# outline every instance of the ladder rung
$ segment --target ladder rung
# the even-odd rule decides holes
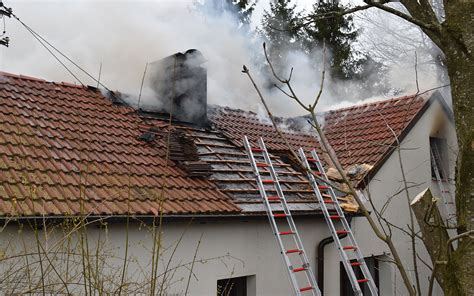
[[[306,287],[298,289],[301,291],[299,292],[309,291],[307,290],[311,290],[315,289],[311,286]]]
[[[280,201],[280,197],[278,196],[269,196],[268,195],[267,200],[272,201]]]
[[[278,233],[281,235],[292,235],[296,233],[292,231],[291,231],[282,231]]]
[[[310,162],[317,162],[319,161],[313,158],[307,158],[307,161]]]
[[[346,234],[350,232],[346,230],[339,230],[335,232],[337,233],[335,234]]]
[[[331,219],[339,219],[342,217],[340,216],[336,215],[332,215],[328,217]]]
[[[269,164],[265,163],[256,163],[256,166],[259,167],[269,167]]]
[[[320,189],[324,189],[322,190],[326,189],[329,189],[331,187],[323,185],[319,185],[318,188]]]
[[[272,215],[276,218],[282,218],[288,216],[284,213],[280,213],[278,214],[274,214]]]
[[[334,204],[334,201],[332,200],[324,200],[324,203],[330,204]]]
[[[297,249],[289,249],[291,250],[287,250],[286,253],[286,254],[295,253],[299,253],[299,254],[303,253],[303,250]]]
[[[322,174],[322,173],[318,171],[314,171],[313,170],[314,174],[321,176]]]
[[[270,179],[269,179],[262,180],[262,183],[265,184],[273,184],[274,182],[275,181]]]
[[[254,152],[263,152],[263,149],[259,148],[251,148],[251,151]]]
[[[367,279],[360,279],[356,281],[359,283],[362,283],[370,281]]]
[[[360,262],[353,262],[352,261],[351,266],[360,266],[363,264]]]
[[[296,268],[292,270],[292,271],[296,273],[296,272],[305,271],[306,269],[306,267],[299,267],[301,268]]]
[[[357,248],[354,246],[345,246],[344,245],[343,250],[354,250]]]

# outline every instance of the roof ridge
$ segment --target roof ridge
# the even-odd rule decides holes
[[[415,94],[411,95],[407,95],[399,97],[395,97],[381,100],[377,100],[372,102],[365,103],[357,105],[357,104],[345,107],[333,109],[328,110],[323,112],[323,114],[333,113],[337,112],[341,112],[351,110],[362,108],[365,108],[369,106],[377,106],[375,105],[391,102],[418,98],[425,99],[420,95]]]
[[[221,110],[228,110],[241,113],[249,113],[254,115],[258,115],[257,113],[251,110],[245,110],[240,108],[236,108],[228,106],[214,104],[210,104],[207,106],[212,108],[212,111],[216,110],[220,111]]]
[[[329,113],[341,112],[351,110],[362,108],[365,108],[369,106],[374,106],[380,104],[404,100],[419,98],[424,100],[427,98],[422,95],[413,94],[411,95],[407,95],[403,96],[384,99],[366,103],[358,105],[353,105],[346,107],[331,109],[317,114],[325,115]],[[228,106],[218,105],[213,105],[214,109],[235,112],[248,114],[258,118],[258,114],[251,110],[244,110],[240,108],[236,108]],[[275,118],[290,119],[290,118],[303,117],[309,114],[302,114],[304,115],[293,116],[291,117],[275,116]]]
[[[74,83],[62,81],[63,82],[55,81],[50,80],[52,81],[45,80],[45,79],[27,75],[10,73],[11,72],[0,71],[0,77],[3,76],[11,77],[13,78],[25,80],[34,81],[49,84],[58,85],[67,87],[78,88],[82,89],[83,88],[87,88],[87,85],[79,85]]]

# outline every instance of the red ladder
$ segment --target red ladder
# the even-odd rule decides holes
[[[311,295],[320,296],[321,294],[313,273],[308,259],[287,203],[281,187],[275,170],[262,138],[258,141],[259,147],[252,148],[246,136],[244,138],[244,145],[253,169],[259,191],[262,197],[272,230],[277,241],[283,261],[293,289],[294,295]],[[267,170],[270,174],[270,179],[262,179],[260,171],[262,168]],[[268,195],[265,186],[270,186],[278,195]],[[270,202],[276,202],[281,206],[281,210],[277,210],[272,207]],[[283,240],[282,237],[290,237],[294,240],[292,246],[286,246],[290,244],[287,240]],[[295,276],[300,273],[306,274],[303,278]],[[281,223],[277,224],[276,219],[280,219]],[[255,160],[257,155],[259,161]],[[293,264],[296,261],[300,262]]]
[[[341,259],[346,271],[355,295],[363,295],[360,284],[365,283],[368,285],[371,295],[378,295],[377,288],[365,261],[363,255],[358,246],[349,224],[346,219],[333,189],[324,182],[320,181],[316,181],[313,172],[322,178],[327,181],[327,176],[316,152],[313,148],[311,152],[311,158],[307,158],[304,150],[300,147],[299,155],[307,173],[308,178],[320,204],[322,212],[329,227],[332,236],[336,244]],[[355,274],[354,267],[360,267],[364,278],[358,279]],[[349,245],[343,245],[339,234],[347,235],[349,241]],[[330,214],[326,204],[331,204],[336,211],[336,214]],[[337,229],[335,222],[339,222],[343,229]],[[350,261],[355,258],[355,262]]]
[[[449,179],[448,174],[443,168],[443,165],[440,153],[439,152],[437,144],[433,141],[430,141],[430,148],[431,164],[435,174],[436,179],[441,195],[443,204],[442,211],[444,211],[445,221],[446,225],[451,226],[457,225],[457,221],[455,204],[454,199],[450,192],[444,185],[442,177],[443,177],[447,180]],[[449,183],[447,183],[448,189],[449,187]]]

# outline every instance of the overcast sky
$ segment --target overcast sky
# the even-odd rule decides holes
[[[195,11],[194,1],[86,1],[13,1],[5,0],[4,4],[13,8],[14,13],[27,24],[96,77],[102,62],[102,72],[101,81],[110,88],[133,94],[138,93],[145,64],[162,58],[176,52],[194,48],[201,50],[207,59],[209,96],[210,103],[255,110],[259,108],[255,95],[255,91],[241,70],[243,64],[249,66],[261,84],[265,81],[255,73],[264,61],[251,60],[255,53],[262,54],[261,42],[236,29],[236,23],[227,16],[207,14]],[[78,83],[16,20],[7,19],[6,35],[10,37],[10,48],[0,47],[0,70],[15,73],[33,76],[55,81],[70,81]],[[308,75],[309,58],[296,54],[292,63],[298,71],[294,74],[302,96],[311,99],[316,92],[320,74]],[[275,108],[275,112],[293,115],[301,112],[297,106],[285,106],[286,98],[273,93],[271,103]],[[95,85],[95,82],[67,63],[83,84]],[[260,0],[254,16],[258,21],[263,11],[268,5],[268,1]],[[310,1],[301,1],[301,7],[306,7]],[[321,106],[333,104],[328,100]]]
[[[138,94],[143,71],[146,63],[154,61],[179,51],[195,48],[201,50],[207,59],[209,96],[210,103],[255,110],[260,108],[253,89],[248,80],[241,72],[242,65],[246,64],[254,73],[262,64],[263,60],[253,60],[252,56],[262,53],[261,40],[256,40],[237,29],[234,21],[227,16],[198,13],[193,5],[194,0],[170,1],[159,0],[153,1],[96,1],[89,0],[47,1],[3,0],[5,5],[11,7],[18,17],[97,78],[101,62],[102,72],[101,81],[111,89],[119,90],[132,94]],[[33,76],[55,81],[78,82],[49,54],[19,22],[13,19],[6,19],[6,36],[10,36],[10,47],[0,47],[0,71]],[[313,71],[308,65],[315,62],[311,58],[294,52],[291,63],[295,68],[294,80],[301,96],[309,102],[317,91],[321,75]],[[335,98],[333,91],[342,85],[328,80],[321,101],[321,109],[353,103],[350,98]],[[414,71],[407,72],[407,66],[400,62],[400,66],[391,73],[394,83],[408,91],[413,90]],[[277,114],[292,115],[300,114],[301,110],[297,106],[287,105],[287,99],[272,92],[270,103]],[[264,10],[270,1],[260,0],[254,14],[254,20],[258,23]],[[97,85],[94,81],[69,64],[68,65],[84,84]],[[307,0],[297,0],[299,9],[310,9],[313,1]],[[421,84],[427,87],[435,84],[426,74],[420,78],[427,80]],[[258,82],[263,83],[264,79],[256,74]],[[376,35],[371,39],[379,39]],[[410,64],[413,59],[410,55]]]
[[[147,22],[155,15],[163,25],[165,16],[171,25],[168,29],[178,34],[187,28],[186,20],[181,19],[192,14],[194,0],[169,0],[129,1],[99,0],[3,0],[5,6],[13,8],[14,13],[22,20],[68,55],[85,65],[90,72],[98,72],[98,66],[101,62],[105,63],[109,58],[110,50],[103,52],[97,50],[93,53],[84,48],[96,46],[98,42],[106,42],[110,38],[115,40],[120,39],[121,49],[112,48],[114,54],[128,50],[138,50],[140,46],[150,46],[149,41],[150,36],[154,31],[152,27],[142,32],[143,41],[138,43],[135,36],[127,35],[134,29],[126,26],[138,26],[143,21],[142,27],[153,24]],[[15,20],[6,18],[6,36],[10,36],[10,48],[0,47],[0,69],[3,71],[40,76],[49,79],[74,79],[69,75],[63,75],[59,65],[49,53]],[[126,54],[141,54],[137,61],[141,68],[146,61],[150,61],[161,58],[160,54],[170,54],[176,51],[197,46],[190,37],[188,40],[167,40],[165,44],[160,44],[161,50],[157,50],[155,55],[145,55],[141,53],[131,51]],[[262,12],[269,7],[269,1],[259,0],[253,15],[254,23],[259,24]],[[310,9],[314,0],[296,0],[295,2],[300,9]],[[126,43],[137,42],[133,45]],[[180,35],[174,38],[180,39]]]

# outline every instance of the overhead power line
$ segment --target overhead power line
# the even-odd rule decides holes
[[[40,37],[41,36],[36,35],[34,31],[33,31],[27,26],[25,26],[25,27],[33,36],[54,58],[73,76],[81,85],[84,85],[80,79],[69,69],[65,63],[58,58],[56,54],[53,53],[51,49],[47,47]]]
[[[2,45],[8,47],[9,45],[9,36],[3,37],[6,33],[6,23],[5,18],[8,17],[10,18],[12,14],[12,9],[4,6],[2,1],[0,0],[0,17],[3,21],[3,29],[1,34],[0,35],[0,45]]]
[[[10,8],[10,15],[20,23],[40,44],[61,64],[81,85],[85,85],[73,72],[53,51],[53,50],[69,62],[86,75],[106,90],[116,99],[119,101],[123,101],[117,97],[113,91],[112,91],[105,85],[87,71],[77,63],[60,50],[50,42],[29,26],[13,13]]]

